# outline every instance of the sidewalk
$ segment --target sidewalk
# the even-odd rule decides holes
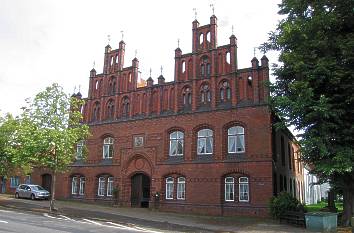
[[[75,217],[109,221],[120,223],[132,223],[136,225],[147,225],[152,227],[156,227],[164,229],[177,229],[182,232],[234,232],[241,233],[245,232],[252,233],[260,232],[269,233],[277,233],[282,232],[286,233],[299,232],[307,232],[305,228],[282,225],[271,219],[248,217],[220,217],[182,214],[154,211],[149,209],[137,208],[127,208],[106,206],[94,204],[89,204],[76,201],[56,201],[56,207],[58,207],[58,214]],[[15,199],[11,196],[7,195],[0,195],[0,208],[3,207],[19,209],[28,211],[48,213],[49,201],[35,201],[23,199]]]

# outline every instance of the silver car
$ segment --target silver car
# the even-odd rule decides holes
[[[15,197],[16,198],[29,198],[33,200],[38,199],[49,199],[50,195],[50,193],[42,187],[38,185],[30,184],[21,184],[16,188]]]

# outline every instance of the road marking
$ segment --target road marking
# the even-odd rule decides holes
[[[115,226],[122,227],[120,228],[125,229],[132,230],[140,232],[155,233],[162,233],[164,232],[154,231],[150,230],[135,226],[133,227],[126,226],[124,225],[111,222],[107,222],[105,223],[111,224]]]
[[[67,220],[76,222],[76,220],[75,220],[63,215],[58,215],[61,217]]]
[[[6,221],[0,220],[0,223],[9,223]]]
[[[64,218],[60,218],[49,215],[46,213],[44,213],[43,216],[54,219],[65,220]]]

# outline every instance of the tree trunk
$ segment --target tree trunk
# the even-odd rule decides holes
[[[53,171],[52,176],[52,191],[50,203],[50,212],[56,211],[57,209],[55,207],[55,195],[56,179],[56,173],[57,172]]]
[[[354,210],[354,194],[352,193],[350,188],[346,189],[343,189],[343,206],[342,225],[345,226],[350,226],[351,217],[353,216]]]

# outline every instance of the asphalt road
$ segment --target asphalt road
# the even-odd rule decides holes
[[[126,225],[110,222],[100,221],[83,218],[78,218],[76,219],[62,215],[50,215],[46,213],[37,214],[37,213],[22,212],[17,210],[0,210],[0,232],[9,233],[13,232],[22,233],[45,233],[49,232],[53,233],[66,232],[85,233],[90,232],[132,232],[137,233],[141,232],[152,233],[160,233],[167,232],[156,229],[144,228],[132,224]]]

